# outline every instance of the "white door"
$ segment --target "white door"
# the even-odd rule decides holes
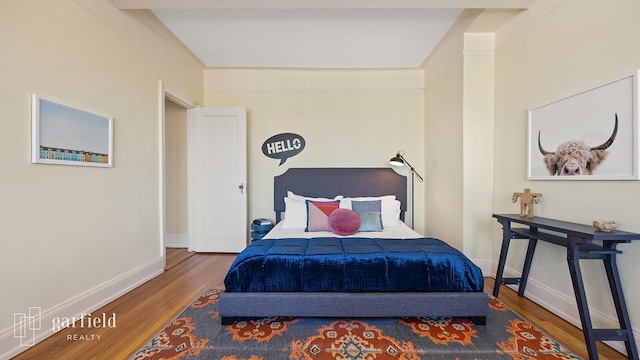
[[[238,253],[246,247],[247,241],[246,141],[246,109],[242,107],[232,108],[197,108],[188,110],[188,151],[189,167],[188,171],[189,225],[189,242],[193,250],[200,252],[225,252]]]

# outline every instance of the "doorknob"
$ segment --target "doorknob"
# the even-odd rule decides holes
[[[241,191],[242,194],[244,191],[245,186],[244,185],[242,182],[239,186],[239,188]]]

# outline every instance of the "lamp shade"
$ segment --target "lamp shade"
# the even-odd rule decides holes
[[[400,167],[406,165],[410,168],[411,172],[417,177],[420,182],[424,181],[423,180],[422,175],[418,174],[414,167],[405,159],[403,150],[399,150],[395,156],[395,157],[391,158],[389,162],[390,165]]]
[[[398,153],[396,156],[390,159],[389,164],[391,165],[401,167],[399,166],[404,166],[405,162]]]

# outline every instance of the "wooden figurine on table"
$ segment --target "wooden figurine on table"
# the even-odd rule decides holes
[[[531,193],[529,188],[525,188],[523,192],[514,192],[512,198],[513,203],[517,202],[518,198],[520,198],[520,217],[534,217],[533,208],[533,203],[539,203],[542,197],[542,193]]]

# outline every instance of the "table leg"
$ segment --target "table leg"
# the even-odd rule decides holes
[[[639,357],[626,305],[618,272],[614,253],[606,256],[604,260],[604,264],[617,315],[620,327],[626,334],[625,347],[626,345],[627,357],[630,359],[638,360]],[[607,244],[605,246],[612,249],[615,249],[617,243]]]
[[[594,332],[587,302],[586,294],[583,282],[579,261],[580,261],[579,250],[579,241],[569,236],[567,246],[567,260],[578,308],[584,335],[585,337],[585,341],[590,360],[598,360],[598,353],[596,345],[596,338]]]
[[[533,238],[530,238],[525,259],[522,273],[521,278],[521,282],[519,286],[518,292],[518,296],[524,296],[525,289],[532,262],[533,257],[537,243],[537,239]]]
[[[496,279],[494,284],[493,295],[494,297],[498,297],[499,291],[501,286],[503,282],[503,274],[506,262],[506,259],[511,238],[511,231],[510,222],[506,221],[500,221],[503,227],[503,236],[500,255],[497,269],[496,274]]]

